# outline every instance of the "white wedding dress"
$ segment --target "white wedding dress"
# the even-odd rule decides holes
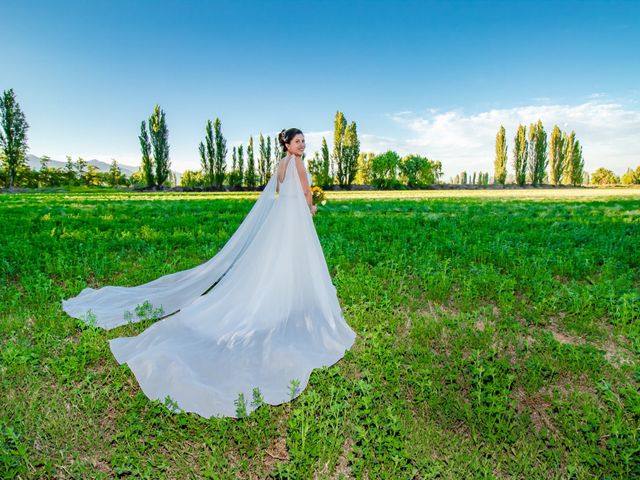
[[[110,340],[110,348],[119,363],[127,363],[147,397],[163,401],[168,395],[181,411],[194,412],[204,417],[219,416],[236,417],[235,400],[243,393],[248,414],[256,407],[251,402],[253,389],[258,387],[266,403],[277,405],[299,395],[306,386],[312,369],[335,364],[352,345],[356,335],[344,319],[303,191],[293,155],[281,160],[285,169],[284,179],[280,184],[277,174],[273,174],[254,205],[241,224],[225,245],[213,258],[197,267],[167,275],[145,284],[132,287],[105,286],[99,289],[86,288],[76,297],[62,301],[63,309],[70,315],[109,329],[137,320],[126,314],[147,301],[155,308],[162,307],[165,316],[138,335]],[[294,380],[300,381],[292,396],[291,384]]]

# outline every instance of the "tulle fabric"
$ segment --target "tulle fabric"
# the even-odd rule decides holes
[[[194,412],[204,417],[219,416],[236,417],[235,401],[241,392],[246,400],[246,411],[251,412],[256,406],[251,403],[253,389],[258,387],[266,403],[277,405],[297,396],[306,388],[312,369],[335,364],[353,344],[356,334],[344,320],[338,300],[303,192],[293,157],[284,157],[287,162],[285,177],[276,194],[277,175],[273,175],[254,206],[227,244],[215,257],[199,267],[163,277],[148,284],[132,288],[136,293],[107,287],[84,294],[81,312],[99,306],[100,324],[108,329],[122,322],[119,311],[124,305],[139,304],[144,295],[135,302],[134,296],[141,292],[178,312],[157,322],[135,337],[122,337],[110,340],[110,348],[118,362],[128,364],[146,395],[151,399],[164,400],[168,395],[181,411]],[[172,284],[179,295],[165,299],[163,295],[173,296]],[[185,284],[194,289],[190,299]],[[298,388],[292,391],[293,380],[299,381]],[[215,286],[202,295],[215,282]]]

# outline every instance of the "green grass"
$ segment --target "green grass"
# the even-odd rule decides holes
[[[153,319],[107,332],[86,325],[63,314],[59,300],[75,295],[85,286],[134,285],[199,264],[213,256],[233,233],[253,204],[255,194],[176,194],[95,193],[0,195],[0,202],[0,442],[0,477],[39,478],[283,478],[631,478],[640,476],[640,196],[637,189],[590,196],[583,191],[563,192],[455,192],[408,192],[418,198],[386,199],[387,193],[328,193],[328,207],[314,219],[346,320],[358,334],[355,345],[335,366],[315,370],[305,391],[292,402],[276,407],[263,405],[245,419],[204,419],[192,414],[175,414],[144,396],[127,366],[119,366],[109,351],[107,339],[141,332]]]

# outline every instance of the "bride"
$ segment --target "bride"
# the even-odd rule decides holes
[[[130,313],[144,305],[160,311],[163,318],[136,336],[110,339],[110,349],[119,363],[127,363],[145,394],[151,399],[164,401],[168,396],[179,410],[196,413],[204,417],[219,416],[236,417],[237,398],[251,399],[254,388],[258,388],[266,404],[277,405],[298,396],[306,386],[313,369],[334,364],[351,348],[356,336],[344,319],[312,218],[316,211],[309,187],[311,180],[301,158],[305,148],[304,134],[299,130],[292,128],[280,132],[279,141],[286,153],[250,211],[226,244],[213,258],[196,267],[164,276],[142,285],[132,287],[106,286],[99,289],[85,288],[78,296],[62,301],[63,308],[69,315],[109,329],[137,320]],[[246,412],[250,414],[258,405],[246,402]]]

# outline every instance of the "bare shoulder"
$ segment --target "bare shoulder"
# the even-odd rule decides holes
[[[299,173],[300,172],[305,172],[306,170],[306,168],[303,161],[301,157],[295,157],[296,167]]]

